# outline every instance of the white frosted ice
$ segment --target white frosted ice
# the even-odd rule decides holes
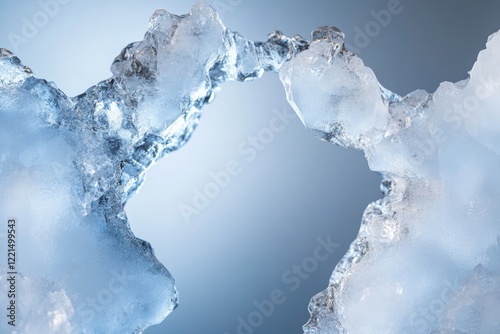
[[[363,150],[371,169],[385,175],[383,186],[386,196],[366,209],[359,235],[332,275],[328,289],[313,298],[309,307],[312,317],[304,329],[306,333],[324,334],[339,333],[363,334],[374,333],[500,333],[500,177],[498,172],[500,165],[500,35],[495,35],[489,38],[486,50],[481,52],[468,80],[456,83],[443,82],[433,95],[418,90],[402,98],[381,87],[372,71],[356,56],[345,50],[337,51],[338,40],[328,37],[316,39],[309,48],[284,65],[279,73],[289,101],[306,126],[321,139]]]
[[[333,273],[328,289],[313,298],[310,305],[311,319],[304,327],[306,334],[363,333],[500,333],[500,160],[500,36],[492,35],[467,80],[457,83],[443,83],[433,95],[418,90],[402,98],[380,86],[374,73],[356,56],[344,49],[343,33],[331,26],[314,30],[311,44],[299,36],[288,38],[278,31],[270,34],[266,43],[252,42],[225,28],[212,8],[201,0],[188,15],[176,16],[162,10],[155,11],[143,41],[129,44],[115,60],[111,68],[113,77],[70,99],[53,84],[38,78],[9,51],[0,48],[0,221],[17,220],[17,333],[138,333],[162,320],[177,306],[177,294],[172,276],[156,258],[150,245],[132,235],[123,206],[143,181],[146,170],[158,159],[184,145],[197,125],[203,105],[211,101],[218,86],[228,80],[248,81],[260,77],[264,71],[278,71],[289,101],[305,125],[320,139],[364,151],[371,169],[385,175],[381,186],[387,196],[366,208],[359,235]],[[0,294],[5,297],[10,287],[6,258],[0,257]],[[5,320],[0,323],[1,333],[14,332]],[[2,310],[9,302],[1,299]]]

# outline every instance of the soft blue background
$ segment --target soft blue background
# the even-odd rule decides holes
[[[310,297],[325,288],[332,270],[356,235],[363,210],[369,202],[380,197],[379,176],[370,172],[361,153],[343,149],[318,141],[307,132],[296,117],[252,162],[246,162],[237,149],[239,144],[268,125],[275,109],[288,108],[277,75],[267,74],[262,80],[244,84],[232,83],[225,85],[212,105],[206,108],[202,123],[189,144],[152,168],[142,189],[129,203],[127,209],[133,231],[140,237],[151,242],[158,257],[176,278],[181,302],[179,308],[160,325],[150,329],[146,333],[236,333],[238,316],[245,318],[256,309],[252,302],[266,300],[273,289],[282,289],[287,299],[254,333],[301,333],[301,325],[308,320],[307,305]],[[500,28],[498,17],[500,5],[497,1],[419,1],[401,0],[402,13],[394,17],[359,53],[385,86],[403,95],[419,87],[433,91],[442,80],[463,80],[489,35]],[[69,95],[75,95],[110,75],[109,67],[114,57],[130,42],[142,39],[149,17],[159,6],[178,14],[186,13],[192,4],[187,1],[74,0],[60,6],[60,11],[25,44],[18,47],[17,54],[38,76],[53,81]],[[288,1],[284,0],[222,0],[218,3],[241,3],[221,15],[227,26],[254,40],[261,40],[274,29],[280,29],[289,35],[298,33],[308,37],[311,30],[322,25],[336,25],[346,33],[348,44],[355,45],[356,27],[364,30],[367,23],[374,20],[371,12],[387,8],[389,1],[331,0]],[[230,160],[239,160],[243,171],[199,214],[186,224],[180,213],[179,205],[192,202],[194,189],[202,189],[210,179],[209,172],[221,171]],[[342,246],[294,292],[282,280],[283,273],[313,254],[319,236],[329,235]],[[8,37],[9,33],[20,33],[24,17],[30,18],[42,9],[37,1],[11,1],[0,2],[0,46],[13,49]]]

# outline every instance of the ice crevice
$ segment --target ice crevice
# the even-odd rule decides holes
[[[318,138],[341,146],[363,150],[371,169],[381,173],[384,198],[367,206],[358,236],[332,274],[328,288],[313,298],[309,306],[311,319],[304,327],[304,333],[500,333],[500,206],[500,179],[498,175],[500,140],[500,36],[492,35],[466,80],[456,83],[443,82],[434,94],[419,90],[402,97],[381,86],[372,70],[365,65],[360,58],[344,48],[344,34],[334,26],[315,29],[310,42],[299,36],[288,38],[278,31],[271,33],[266,42],[252,42],[225,27],[214,10],[205,1],[199,1],[188,15],[178,16],[161,9],[153,14],[143,41],[128,44],[111,65],[112,77],[95,85],[79,96],[69,98],[52,83],[38,78],[10,51],[0,48],[0,189],[10,189],[0,193],[0,218],[20,220],[18,235],[23,235],[23,261],[18,265],[20,291],[25,291],[18,305],[23,320],[16,329],[23,333],[140,333],[147,327],[162,321],[177,305],[177,293],[172,275],[155,257],[150,244],[132,235],[123,206],[139,188],[149,167],[160,158],[185,145],[200,120],[202,106],[211,101],[222,83],[229,80],[246,81],[259,78],[265,71],[278,72],[288,100],[306,127]],[[2,262],[0,278],[5,283],[6,270]],[[2,321],[0,331],[7,332],[11,329]]]

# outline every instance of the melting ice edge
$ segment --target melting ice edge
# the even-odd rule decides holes
[[[470,78],[457,83],[443,82],[433,95],[420,90],[401,97],[380,86],[373,72],[358,57],[344,48],[344,33],[331,26],[314,30],[311,43],[297,35],[291,39],[276,31],[264,43],[254,43],[225,28],[213,8],[201,0],[188,15],[177,16],[160,9],[154,13],[143,41],[129,44],[111,65],[113,76],[75,97],[68,97],[53,84],[37,77],[7,49],[0,49],[0,220],[18,220],[17,233],[23,236],[23,261],[17,264],[19,290],[24,292],[17,302],[20,318],[16,330],[21,333],[139,333],[149,326],[160,322],[177,306],[177,293],[172,276],[154,255],[149,244],[132,235],[123,206],[142,183],[146,170],[157,160],[185,144],[197,126],[203,105],[210,102],[219,86],[229,80],[246,81],[259,78],[266,71],[278,72],[289,102],[307,128],[319,138],[346,147],[363,150],[371,169],[384,175],[382,185],[386,197],[369,205],[363,216],[360,233],[334,271],[327,289],[312,298],[309,308],[312,317],[304,327],[304,333],[500,333],[500,158],[500,36],[492,35],[470,73]],[[0,287],[7,293],[6,264],[1,262]],[[12,330],[5,320],[0,325],[2,333]]]

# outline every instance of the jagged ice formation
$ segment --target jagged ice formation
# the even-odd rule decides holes
[[[160,9],[154,13],[143,41],[128,45],[114,61],[111,68],[113,76],[74,98],[68,97],[53,84],[38,78],[8,50],[0,48],[0,190],[0,218],[4,221],[13,218],[17,219],[22,260],[18,266],[18,318],[17,331],[24,333],[135,333],[161,321],[177,306],[177,294],[172,276],[155,257],[149,244],[135,237],[130,230],[124,208],[126,201],[141,185],[146,169],[159,158],[181,147],[188,139],[198,123],[201,107],[211,100],[218,85],[227,80],[249,80],[261,76],[265,70],[278,70],[282,64],[308,45],[304,40],[287,38],[279,33],[271,34],[267,43],[253,43],[225,28],[212,8],[206,2],[199,2],[189,15],[177,16]],[[8,290],[6,264],[2,258],[0,277],[5,295]],[[2,320],[0,331],[7,333],[12,329]]]
[[[344,49],[342,32],[333,27],[322,27],[313,32],[312,42],[274,32],[265,43],[254,43],[225,28],[212,8],[201,0],[188,15],[177,16],[160,9],[153,16],[143,41],[129,44],[115,60],[111,68],[113,77],[70,99],[53,84],[38,78],[9,51],[0,50],[0,189],[9,189],[0,193],[0,219],[16,218],[22,242],[23,261],[19,262],[19,314],[22,319],[17,330],[23,333],[138,333],[165,318],[177,306],[177,294],[172,276],[155,257],[149,244],[131,234],[124,209],[125,202],[141,186],[147,167],[163,156],[183,146],[199,122],[201,107],[210,101],[221,83],[230,80],[246,81],[260,77],[264,71],[278,72],[291,105],[304,123],[318,138],[364,151],[371,169],[382,173],[385,198],[367,207],[358,238],[334,271],[328,289],[313,298],[309,307],[312,317],[304,329],[306,333],[494,333],[500,332],[499,184],[500,116],[495,107],[500,104],[500,37],[493,35],[473,68],[470,79],[457,83],[443,83],[433,95],[419,90],[402,98],[380,86],[373,72],[358,57]],[[4,261],[0,270],[1,288],[6,290]],[[11,329],[2,321],[0,331],[7,332]]]
[[[306,126],[322,139],[344,146],[363,150],[371,169],[385,175],[381,186],[386,195],[383,199],[369,205],[364,214],[359,235],[332,275],[328,289],[313,298],[309,307],[312,317],[304,328],[306,333],[472,333],[491,334],[500,332],[500,179],[498,175],[500,144],[500,35],[494,34],[488,40],[487,49],[481,52],[467,80],[456,83],[443,82],[434,94],[419,90],[402,98],[381,87],[372,71],[356,56],[347,51],[337,51],[330,39],[312,42],[308,49],[285,64],[279,72],[290,103]]]

